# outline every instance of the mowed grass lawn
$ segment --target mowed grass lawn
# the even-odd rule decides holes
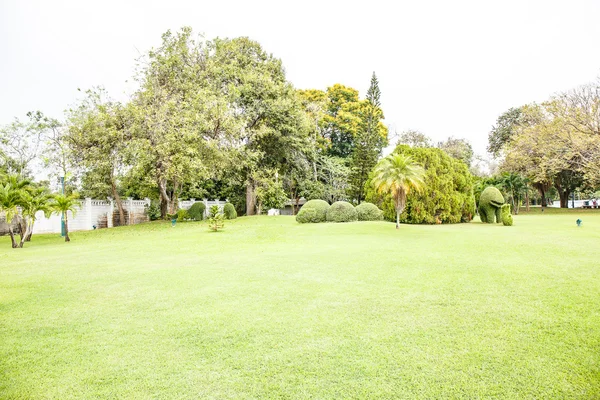
[[[35,236],[26,249],[12,250],[7,236],[0,239],[0,399],[120,398],[125,399],[300,399],[481,398],[600,399],[600,212],[583,214],[583,227],[576,227],[577,214],[515,216],[515,226],[468,224],[431,226],[403,226],[397,231],[390,222],[300,225],[291,217],[250,217],[227,223],[224,232],[210,233],[205,223],[156,223],[72,234],[72,243],[65,243],[55,235]]]

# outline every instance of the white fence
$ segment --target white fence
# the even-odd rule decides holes
[[[114,201],[96,200],[88,198],[80,202],[80,206],[74,216],[70,211],[68,214],[68,221],[69,231],[74,231],[91,230],[97,228],[109,228],[120,225],[120,221],[118,209]],[[150,199],[140,200],[134,200],[129,198],[122,201],[125,217],[125,225],[131,225],[149,221],[146,211],[146,206],[150,204]],[[61,215],[53,215],[48,219],[41,211],[36,215],[36,219],[33,229],[33,233],[61,233]],[[206,215],[208,215],[209,208],[214,205],[218,205],[221,211],[226,201],[202,199],[202,201],[206,206]],[[179,208],[188,209],[196,202],[201,200],[190,199],[192,200],[178,200]],[[8,226],[5,221],[3,215],[0,215],[0,235],[8,234]],[[16,225],[16,221],[13,221],[13,227],[18,229]]]

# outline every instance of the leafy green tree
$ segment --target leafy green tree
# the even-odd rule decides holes
[[[395,149],[395,153],[411,157],[413,161],[423,166],[425,173],[421,190],[412,192],[407,196],[406,207],[400,217],[400,222],[419,224],[450,223],[469,222],[475,214],[475,200],[473,194],[473,177],[464,163],[449,156],[442,150],[435,148],[411,148],[405,145],[400,145]],[[393,198],[388,195],[382,195],[371,189],[367,194],[367,200],[376,204],[384,211],[384,219],[392,221],[396,220],[396,210]]]
[[[66,195],[58,194],[54,196],[54,201],[50,204],[52,212],[60,215],[64,215],[65,235],[65,242],[70,242],[68,224],[68,212],[70,211],[74,217],[80,206],[78,199],[80,197],[75,193],[70,195]]]
[[[362,103],[361,112],[361,123],[354,137],[354,146],[351,153],[350,162],[351,171],[350,178],[350,196],[358,205],[364,198],[364,186],[369,174],[377,162],[382,150],[387,144],[387,129],[381,120],[384,118],[381,108],[380,95],[381,95],[376,75],[373,73],[371,80],[370,86],[367,92],[366,101]]]
[[[14,184],[14,181],[17,181],[17,177],[13,175],[13,179],[3,179],[3,182],[0,182],[0,212],[4,212],[5,219],[8,226],[9,234],[11,238],[12,248],[17,248],[18,245],[15,239],[12,227],[12,223],[14,219],[19,217],[19,212],[18,208],[22,203],[23,189],[26,184],[25,181],[18,180],[19,184]]]
[[[404,210],[408,193],[412,190],[420,190],[424,184],[424,178],[425,172],[422,166],[418,164],[409,156],[398,154],[392,154],[379,162],[375,167],[371,181],[374,188],[379,195],[389,194],[393,199],[396,215],[396,229],[399,229],[400,215]]]
[[[33,227],[36,220],[36,214],[39,212],[43,212],[48,219],[52,211],[50,204],[53,196],[44,188],[32,188],[29,190],[23,190],[21,194],[21,199],[20,204],[26,228],[24,232],[21,232],[21,239],[18,247],[22,248],[25,241],[30,241],[33,234]]]
[[[118,177],[126,166],[127,146],[131,139],[125,109],[120,104],[109,99],[104,89],[96,88],[85,92],[86,96],[76,108],[70,110],[69,119],[68,142],[72,151],[72,159],[81,167],[85,169],[82,183],[96,195],[113,198],[119,212],[120,225],[125,225],[125,212],[118,189]]]
[[[500,155],[505,146],[509,143],[515,132],[515,129],[521,125],[525,120],[523,111],[523,107],[518,107],[514,108],[511,108],[498,117],[496,124],[492,128],[488,135],[488,144],[487,151],[497,157]]]

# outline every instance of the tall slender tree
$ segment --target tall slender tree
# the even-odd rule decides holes
[[[365,188],[364,186],[369,174],[377,162],[383,148],[387,143],[387,129],[381,121],[384,117],[381,108],[380,93],[378,80],[374,71],[373,73],[369,89],[368,88],[366,99],[363,103],[361,109],[361,116],[362,122],[354,140],[354,145],[350,160],[351,172],[350,180],[351,184],[351,195],[352,199],[359,203],[364,199]]]

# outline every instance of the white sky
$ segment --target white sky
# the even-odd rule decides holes
[[[478,1],[382,1],[179,1],[36,1],[0,0],[0,124],[9,123],[15,116],[22,117],[27,111],[39,109],[48,115],[61,118],[63,110],[76,101],[79,88],[103,85],[114,98],[124,100],[131,89],[135,57],[160,43],[160,35],[168,29],[176,30],[187,24],[207,38],[247,36],[261,43],[264,49],[282,59],[289,79],[297,88],[325,88],[337,82],[356,88],[364,96],[373,70],[378,74],[386,122],[398,130],[417,129],[438,141],[450,136],[467,138],[479,154],[485,151],[488,132],[498,116],[511,107],[534,101],[543,101],[553,93],[595,80],[600,73],[600,0]]]

